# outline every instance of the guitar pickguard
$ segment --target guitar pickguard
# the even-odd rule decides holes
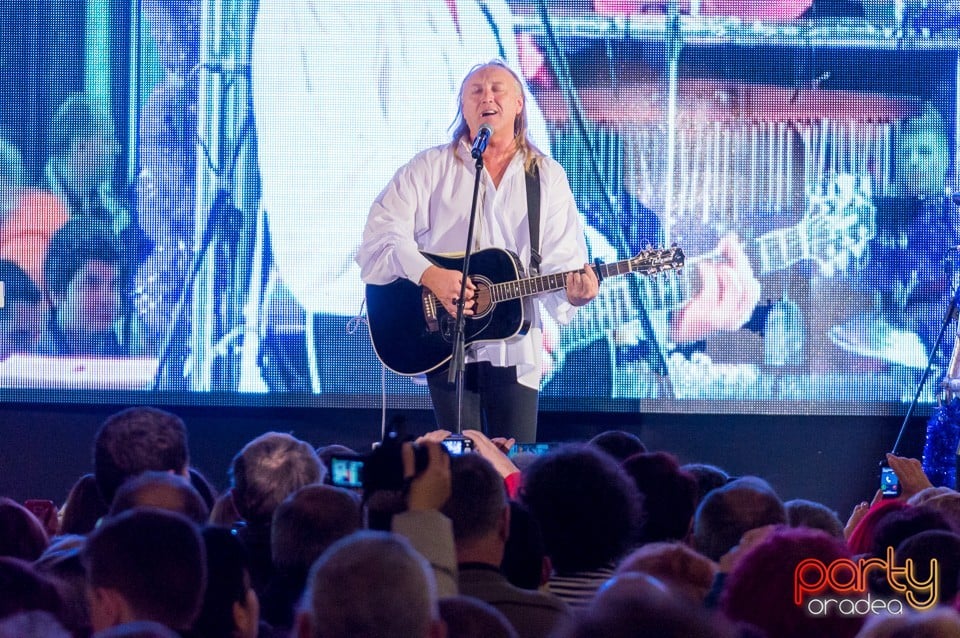
[[[490,323],[489,317],[475,317],[467,316],[465,326],[465,333],[469,339],[473,336],[481,334],[486,330]],[[443,316],[440,320],[440,335],[445,342],[452,345],[454,338],[456,323],[456,318],[445,312]]]

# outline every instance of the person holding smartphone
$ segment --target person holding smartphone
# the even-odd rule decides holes
[[[922,464],[919,459],[898,456],[892,453],[887,453],[884,460],[881,464],[880,485],[871,502],[863,501],[855,506],[845,526],[844,533],[846,538],[850,538],[860,522],[873,507],[886,500],[898,499],[906,501],[923,490],[934,486],[923,472]]]
[[[921,461],[918,459],[898,456],[892,453],[886,453],[885,458],[886,465],[895,475],[900,491],[897,497],[907,500],[924,489],[934,487],[923,471]]]

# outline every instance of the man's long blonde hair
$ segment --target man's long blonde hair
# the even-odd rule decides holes
[[[519,151],[523,154],[525,171],[529,172],[544,154],[529,140],[528,127],[527,106],[528,98],[524,90],[524,85],[519,75],[501,59],[494,59],[487,62],[475,65],[467,74],[462,81],[458,94],[458,108],[456,117],[451,125],[452,137],[451,149],[455,151],[461,139],[469,139],[470,132],[469,127],[463,115],[463,95],[467,80],[479,70],[490,67],[504,68],[513,78],[522,100],[522,107],[514,122],[514,139]]]

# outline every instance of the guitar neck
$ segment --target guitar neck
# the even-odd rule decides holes
[[[765,233],[752,241],[745,243],[743,247],[756,277],[785,269],[813,256],[803,221],[794,226]],[[686,268],[675,277],[643,279],[640,283],[643,298],[648,310],[678,310],[696,294],[699,286],[697,265],[701,262],[720,257],[714,250],[688,260]]]
[[[811,245],[808,239],[804,221],[794,226],[776,230],[763,234],[744,248],[757,276],[785,269],[801,261],[812,257]]]
[[[491,286],[491,298],[495,303],[565,289],[567,276],[572,273],[584,273],[583,268],[569,271],[499,283]],[[627,259],[607,264],[598,265],[598,273],[601,280],[607,277],[622,275],[634,271],[631,267],[631,260]]]

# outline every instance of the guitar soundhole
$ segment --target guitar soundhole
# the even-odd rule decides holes
[[[474,276],[471,279],[476,287],[474,300],[475,301],[473,318],[480,318],[485,316],[491,312],[494,306],[491,296],[491,287],[492,283],[488,278],[480,276]]]
[[[491,313],[495,305],[491,297],[491,291],[492,281],[482,276],[475,276],[471,278],[476,288],[474,298],[474,314],[466,317],[468,322],[486,317]],[[443,311],[439,321],[439,331],[444,341],[452,344],[456,326],[456,317]],[[469,327],[466,332],[470,333]]]

